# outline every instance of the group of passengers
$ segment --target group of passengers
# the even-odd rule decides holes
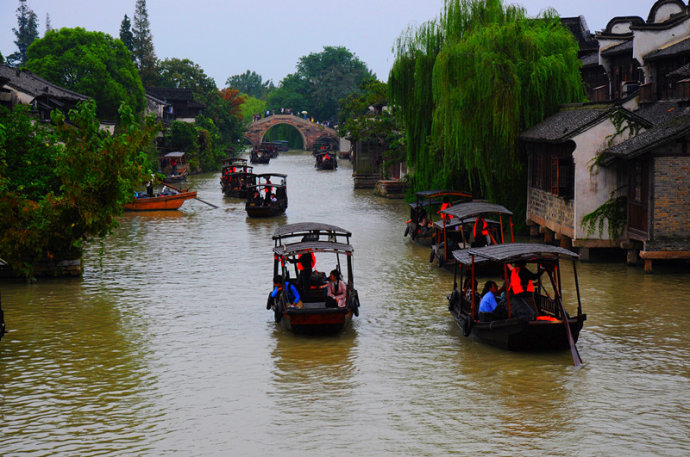
[[[543,270],[539,273],[534,273],[527,269],[525,261],[519,261],[513,266],[508,265],[510,272],[510,279],[508,283],[508,291],[510,295],[510,317],[522,318],[526,320],[535,320],[540,313],[535,300],[535,281],[540,286],[540,276],[547,270]],[[508,318],[507,298],[505,294],[506,288],[505,282],[500,288],[495,281],[489,280],[485,283],[482,293],[477,298],[479,305],[480,320],[492,320]],[[467,300],[471,302],[473,291],[477,291],[477,280],[472,284],[470,278],[464,282],[463,292]]]
[[[345,282],[341,279],[341,275],[339,269],[333,269],[324,284],[318,277],[317,271],[313,268],[315,264],[315,257],[313,253],[303,253],[295,260],[290,260],[294,263],[297,263],[298,271],[298,277],[295,285],[287,278],[283,278],[282,274],[274,276],[274,288],[270,295],[273,299],[281,290],[285,289],[287,293],[288,306],[292,307],[303,308],[303,297],[313,296],[313,290],[325,289],[323,297],[327,308],[342,308],[346,307],[347,289]],[[318,282],[315,286],[313,282]]]

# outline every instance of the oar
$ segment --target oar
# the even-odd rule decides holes
[[[555,296],[556,300],[559,305],[562,314],[562,318],[564,323],[574,365],[579,367],[582,363],[582,361],[574,341],[569,324],[568,317],[561,299],[561,295],[555,285],[553,278],[549,272],[547,271],[549,278],[554,289]]]
[[[215,205],[205,201],[197,197],[194,197],[195,199],[212,207],[215,209],[219,208],[219,207]],[[161,182],[162,184],[175,190],[181,193],[187,192],[182,190],[175,187],[167,183],[163,182]]]

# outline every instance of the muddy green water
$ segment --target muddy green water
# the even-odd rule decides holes
[[[177,212],[124,215],[99,259],[99,244],[88,247],[82,279],[42,280],[36,284],[2,283],[2,300],[9,331],[0,342],[0,456],[192,455],[197,456],[412,456],[425,455],[690,456],[690,310],[687,295],[690,273],[677,267],[656,267],[653,276],[619,262],[578,264],[584,311],[589,315],[578,344],[585,366],[573,368],[569,352],[534,355],[505,352],[465,339],[448,312],[445,297],[452,288],[453,275],[428,263],[428,251],[402,238],[408,211],[405,202],[378,198],[368,190],[353,190],[350,164],[342,160],[337,171],[316,171],[310,153],[292,151],[255,170],[288,173],[288,215],[270,220],[248,220],[241,201],[221,196],[218,173],[195,176],[189,182],[201,198],[221,207],[215,210],[192,199]],[[276,326],[264,305],[272,274],[271,233],[279,224],[322,220],[353,231],[355,279],[363,308],[351,328],[333,337],[298,337]],[[569,267],[563,267],[565,294],[574,292]]]

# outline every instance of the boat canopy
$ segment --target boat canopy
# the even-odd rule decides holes
[[[302,222],[281,226],[275,229],[273,236],[274,240],[289,236],[300,236],[316,234],[323,232],[326,235],[352,236],[351,232],[337,226],[323,223],[311,222]]]
[[[246,158],[232,157],[230,158],[225,158],[220,161],[225,165],[226,164],[230,165],[235,164],[244,164],[248,163]]]
[[[452,252],[453,256],[460,264],[467,265],[471,265],[473,256],[475,264],[486,262],[491,262],[510,263],[523,260],[526,261],[553,260],[562,256],[576,259],[579,257],[576,253],[560,247],[543,244],[529,243],[508,243],[474,248],[456,250]]]
[[[273,250],[276,255],[281,256],[299,255],[304,253],[317,252],[344,253],[351,254],[355,249],[349,244],[326,241],[308,241],[284,245],[275,246]]]
[[[254,184],[246,186],[248,190],[256,188],[257,190],[269,187],[274,188],[284,188],[287,186],[283,185],[274,183],[257,183],[259,184]]]
[[[164,155],[165,158],[181,158],[185,156],[186,154],[186,153],[181,151],[177,151],[175,152],[171,152]]]
[[[256,176],[260,178],[276,177],[287,178],[287,174],[275,173],[265,173],[261,174],[257,174]]]
[[[501,205],[484,202],[473,201],[471,202],[460,203],[445,209],[440,212],[456,217],[461,220],[470,217],[475,217],[484,213],[501,214],[512,216],[513,213],[509,210]]]
[[[445,190],[429,190],[425,191],[416,192],[415,195],[418,198],[424,198],[428,199],[431,198],[435,198],[447,196],[452,196],[472,198],[471,193],[463,191]]]

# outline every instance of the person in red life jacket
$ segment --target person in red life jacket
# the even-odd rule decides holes
[[[482,216],[478,216],[475,221],[473,229],[474,240],[473,247],[479,247],[489,245],[491,244],[491,238],[489,233],[488,224]]]
[[[311,288],[311,282],[312,268],[315,266],[316,258],[313,252],[301,254],[296,260],[292,260],[293,263],[297,263],[298,274],[297,283],[298,286],[303,293]]]
[[[535,317],[539,315],[539,312],[534,297],[535,288],[534,281],[539,281],[540,274],[536,274],[527,269],[525,261],[517,261],[511,271],[509,289],[511,293],[526,302],[535,313]]]

